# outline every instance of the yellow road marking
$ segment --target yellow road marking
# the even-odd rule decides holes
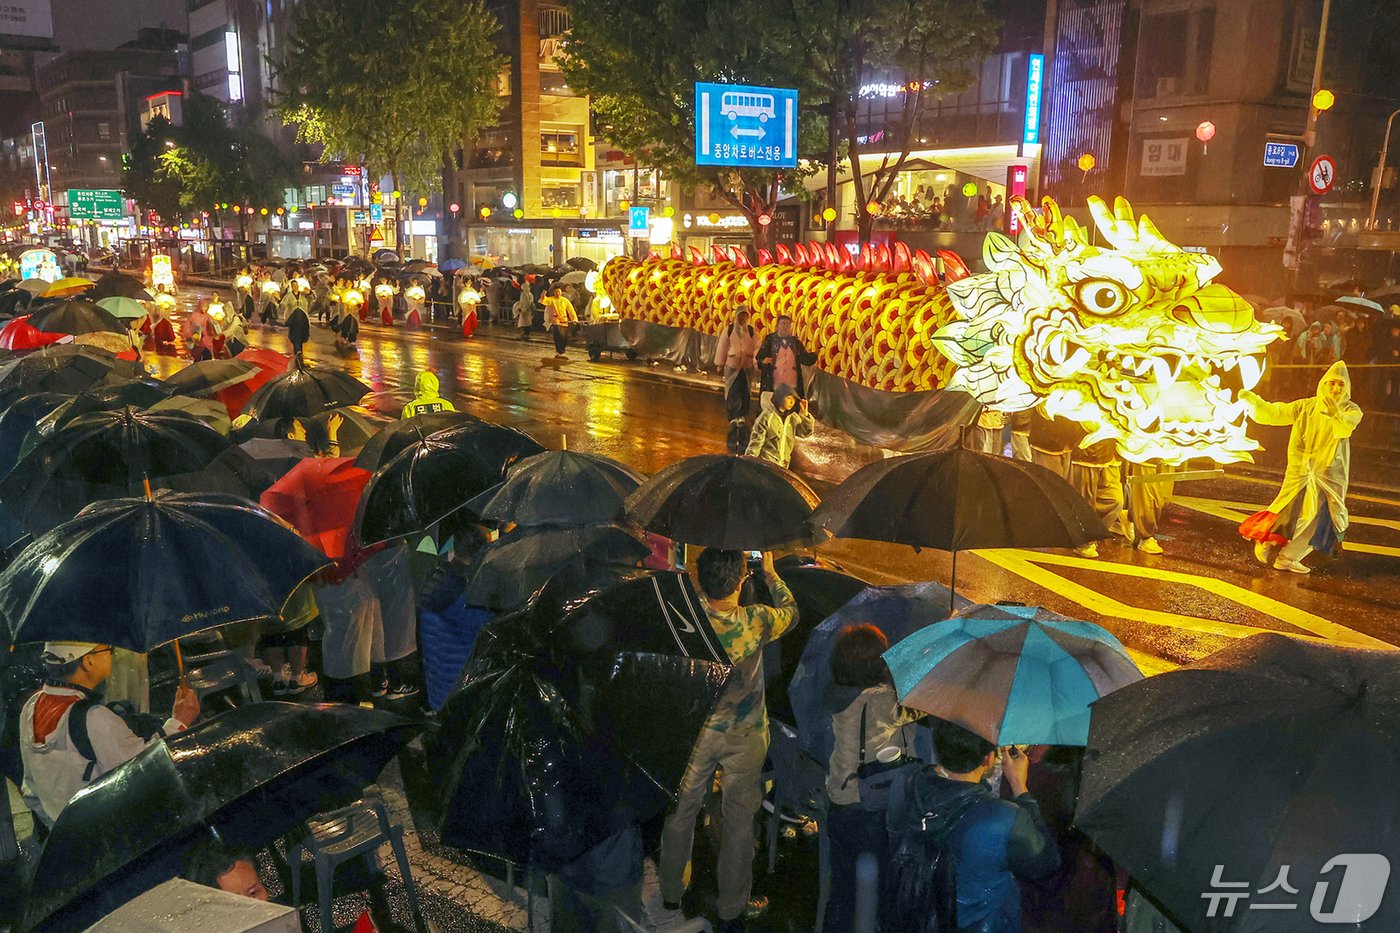
[[[1172,498],[1174,502],[1192,510],[1235,521],[1239,521],[1263,509],[1264,505],[1224,500],[1180,496]],[[1386,528],[1400,532],[1400,521],[1388,519],[1351,515],[1349,518],[1350,524]]]
[[[1156,568],[1022,550],[978,550],[973,553],[1104,615],[1231,637],[1242,637],[1263,631],[1254,627],[1130,606],[1036,565],[1048,564],[1196,587],[1269,616],[1319,638],[1359,647],[1394,649],[1393,645],[1335,623],[1307,611],[1218,579]]]
[[[1363,501],[1378,504],[1400,507],[1400,501],[1357,493],[1349,493],[1348,498],[1358,501]],[[1231,474],[1227,474],[1227,479],[1277,488],[1280,482],[1276,479],[1267,479]]]

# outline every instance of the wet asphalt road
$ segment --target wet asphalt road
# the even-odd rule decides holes
[[[1345,556],[1338,562],[1314,556],[1312,575],[1282,574],[1259,565],[1234,529],[1242,517],[1268,504],[1276,489],[1273,481],[1232,474],[1224,479],[1179,484],[1166,516],[1162,556],[1147,556],[1119,542],[1103,542],[1100,559],[1085,559],[1068,552],[1012,551],[966,552],[957,556],[958,593],[982,602],[1010,599],[1104,624],[1132,650],[1145,670],[1155,671],[1198,658],[1236,638],[1263,631],[1278,631],[1362,646],[1400,645],[1400,489],[1351,496],[1352,523]],[[649,474],[684,456],[723,450],[726,426],[717,380],[623,359],[589,362],[581,345],[570,346],[568,360],[555,360],[551,343],[539,334],[525,344],[514,328],[483,328],[469,341],[448,329],[407,330],[364,325],[357,357],[338,357],[326,329],[316,325],[306,354],[309,365],[343,368],[373,387],[364,407],[396,418],[419,371],[431,369],[459,409],[521,429],[552,449],[561,446],[608,455]],[[868,542],[835,541],[821,547],[820,555],[871,583],[949,578],[952,562],[947,554]],[[802,445],[794,467],[820,490],[881,454],[820,425],[816,437]],[[252,344],[287,351],[290,347],[280,330],[252,334]],[[181,295],[181,311],[202,292],[187,288]],[[181,362],[147,357],[164,373]]]

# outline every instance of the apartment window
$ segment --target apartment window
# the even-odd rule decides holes
[[[1183,9],[1143,15],[1140,28],[1139,71],[1136,92],[1143,99],[1166,98],[1204,94],[1208,89],[1212,53],[1215,10],[1213,6],[1193,6]]]
[[[97,138],[102,141],[106,141],[111,139],[111,127],[109,122],[98,122],[96,126]]]
[[[580,204],[579,186],[575,184],[544,184],[541,189],[541,197],[542,205],[545,209],[564,208],[577,209]]]
[[[555,96],[575,96],[576,92],[569,86],[563,74],[555,71],[541,69],[540,74],[540,94]]]
[[[566,34],[571,28],[571,20],[570,15],[565,9],[544,9],[539,12],[539,38],[542,40]]]
[[[580,142],[581,133],[576,129],[546,129],[541,132],[541,164],[566,165],[582,165],[582,154]]]

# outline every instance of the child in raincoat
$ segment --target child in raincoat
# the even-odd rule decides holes
[[[403,409],[401,417],[405,419],[422,414],[456,411],[455,406],[449,401],[441,397],[439,378],[429,370],[418,373],[415,382],[415,397]]]
[[[1363,418],[1362,410],[1350,400],[1351,384],[1346,364],[1337,360],[1324,374],[1313,397],[1286,403],[1270,403],[1248,390],[1239,395],[1249,406],[1252,419],[1263,425],[1291,425],[1287,467],[1280,491],[1268,508],[1243,521],[1239,533],[1255,542],[1255,557],[1277,569],[1303,574],[1311,571],[1301,560],[1315,549],[1330,554],[1339,548],[1349,522],[1345,501],[1349,477],[1350,452],[1349,439]]]

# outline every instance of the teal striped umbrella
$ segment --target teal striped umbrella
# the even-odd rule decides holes
[[[1097,624],[1070,619],[1038,607],[979,605],[937,624],[916,631],[887,650],[884,657],[894,679],[901,704],[958,724],[998,745],[1035,744],[1087,746],[1091,704],[1101,696],[1143,678],[1121,642]]]

